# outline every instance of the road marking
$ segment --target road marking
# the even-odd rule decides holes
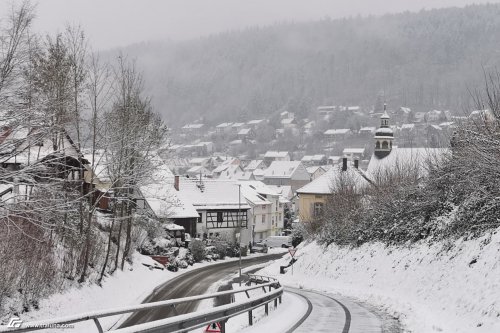
[[[306,312],[296,324],[285,333],[291,333],[293,332],[308,318],[312,311],[313,307],[312,303],[311,302],[308,298],[303,295],[296,292],[290,291],[291,290],[286,290],[286,292],[292,293],[297,295],[305,299],[308,305],[308,309]]]
[[[345,318],[344,325],[341,332],[344,333],[349,333],[351,325],[351,321],[352,317],[350,312],[348,308],[341,302],[334,298],[324,294],[310,290],[303,289],[289,288],[288,286],[286,291],[297,294],[307,299],[308,303],[310,301],[307,297],[307,295],[304,295],[300,292],[315,294],[325,298],[327,298],[333,301],[341,307],[344,313]],[[306,317],[301,318],[299,325],[295,325],[291,330],[287,331],[287,333],[291,333],[298,329],[303,329],[308,332],[309,328],[305,327],[300,327],[304,322],[307,318],[309,316],[310,312],[309,312]],[[297,292],[290,291],[290,289],[295,289]],[[331,331],[331,327],[329,331]],[[340,331],[340,327],[339,328]]]

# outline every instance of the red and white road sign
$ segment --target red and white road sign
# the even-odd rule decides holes
[[[289,250],[288,250],[291,256],[294,257],[295,254],[297,250],[296,248],[289,248]]]
[[[214,323],[212,323],[208,325],[205,331],[205,333],[221,333],[222,331],[221,324],[218,322]]]

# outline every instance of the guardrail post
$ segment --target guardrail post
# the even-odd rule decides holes
[[[268,303],[266,303],[265,306],[265,312],[266,316],[267,316],[269,312]]]
[[[225,320],[220,322],[221,328],[221,333],[225,333],[226,332],[225,327],[226,320],[225,322]]]
[[[277,308],[278,301],[275,297],[274,302],[274,307]]]
[[[100,324],[100,323],[97,318],[93,318],[93,320],[95,324],[97,327],[99,333],[103,333],[103,330],[101,325]]]
[[[282,298],[280,295],[278,299],[279,299],[279,304],[283,303],[282,302]]]
[[[253,316],[252,311],[251,309],[248,313],[249,326],[252,326],[253,324]]]

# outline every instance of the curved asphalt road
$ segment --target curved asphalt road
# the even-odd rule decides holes
[[[303,317],[299,318],[297,322],[287,333],[307,333],[311,332],[346,333],[400,333],[401,329],[398,321],[387,314],[368,305],[365,305],[339,295],[331,295],[308,290],[286,287],[284,291],[296,294],[306,299],[308,303],[308,309],[306,313]]]
[[[230,275],[238,272],[238,261],[230,261],[203,267],[181,274],[156,288],[154,292],[142,302],[146,303],[204,294],[215,283]],[[120,327],[121,328],[156,320],[163,319],[176,314],[171,307],[138,312],[130,316]],[[242,260],[242,268],[267,262],[282,257],[284,253],[279,254],[265,255]],[[177,314],[182,314],[191,312],[196,310],[199,302],[189,302],[181,304],[176,307]]]

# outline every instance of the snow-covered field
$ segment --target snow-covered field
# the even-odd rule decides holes
[[[405,329],[412,332],[424,333],[435,332],[500,332],[500,228],[492,233],[478,239],[470,240],[459,239],[455,242],[442,242],[435,244],[420,243],[405,247],[386,246],[380,243],[366,244],[358,248],[349,248],[332,245],[326,249],[314,243],[298,247],[293,277],[290,268],[285,275],[279,275],[279,266],[290,260],[290,255],[276,262],[257,273],[277,277],[283,284],[342,294],[379,306],[399,318]]]
[[[159,285],[189,270],[198,268],[203,266],[223,262],[221,261],[199,263],[177,272],[171,272],[167,270],[150,269],[142,264],[154,265],[155,261],[136,252],[132,265],[126,264],[124,271],[118,271],[113,275],[106,278],[101,287],[95,284],[88,284],[78,288],[72,288],[62,293],[53,295],[40,301],[40,309],[22,314],[20,318],[25,322],[46,319],[58,318],[85,312],[139,304]],[[74,329],[66,330],[74,333],[80,332],[85,333],[98,331],[92,320],[74,324]],[[127,315],[102,318],[98,320],[106,331],[116,323],[125,319]],[[238,258],[227,258],[222,261],[231,261],[238,260]]]

